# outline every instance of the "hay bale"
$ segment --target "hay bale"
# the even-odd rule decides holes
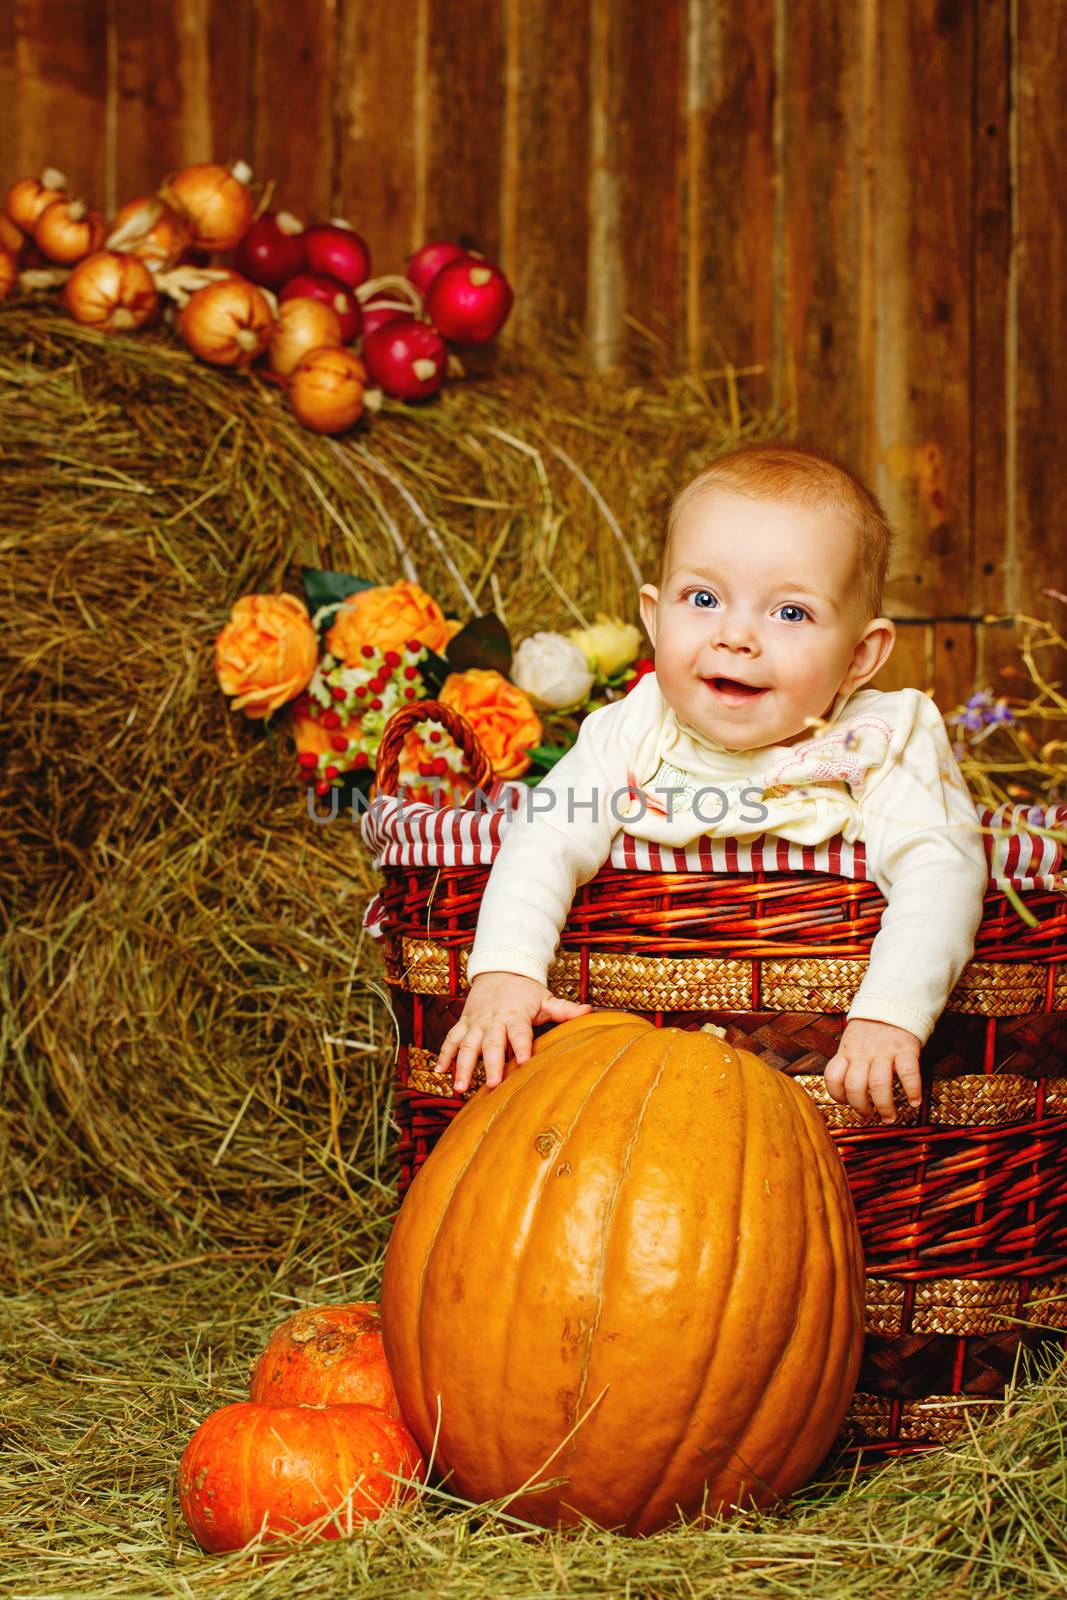
[[[588,621],[603,606],[637,619],[635,569],[651,573],[668,501],[680,478],[727,444],[784,427],[746,411],[733,381],[588,379],[558,354],[522,355],[495,377],[454,384],[431,406],[389,406],[371,428],[335,442],[304,432],[270,382],[209,370],[164,338],[106,339],[37,304],[6,308],[0,322],[0,478],[8,515],[4,572],[4,756],[0,870],[8,909],[0,955],[6,1028],[4,1155],[17,1182],[65,1186],[154,1209],[173,1226],[207,1229],[215,1240],[274,1241],[288,1230],[290,1203],[327,1210],[338,1198],[369,1222],[393,1204],[387,1115],[393,1040],[376,948],[359,931],[373,876],[352,826],[310,827],[284,735],[232,715],[214,680],[210,646],[233,601],[245,591],[298,590],[301,563],[383,580],[414,575],[456,616],[497,607],[516,639],[536,626]]]

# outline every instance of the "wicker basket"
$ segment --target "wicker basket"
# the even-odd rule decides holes
[[[936,1447],[996,1410],[1021,1347],[1063,1338],[1067,1315],[1067,881],[1058,843],[1018,828],[1023,807],[978,815],[1001,831],[987,840],[992,876],[975,950],[922,1054],[924,1101],[915,1111],[898,1095],[898,1121],[888,1127],[829,1098],[822,1077],[863,974],[885,901],[866,873],[863,845],[802,847],[768,837],[749,845],[704,839],[683,855],[617,834],[611,861],[577,893],[548,979],[554,993],[645,1016],[656,1025],[696,1028],[708,1021],[804,1086],[823,1115],[846,1168],[859,1219],[867,1263],[866,1342],[859,1382],[840,1443],[846,1453],[864,1450],[864,1460]],[[362,828],[385,878],[366,923],[382,940],[400,1038],[395,1087],[401,1194],[463,1100],[429,1070],[468,990],[464,970],[504,815],[394,804],[400,745],[413,721],[436,719],[462,745],[491,806],[505,797],[469,724],[438,702],[423,701],[395,713],[383,734],[376,775],[380,814],[365,813]],[[1024,924],[1004,892],[1008,883],[1023,897],[1036,925]],[[1067,807],[1044,812],[1047,828],[1067,825]],[[470,1094],[485,1080],[480,1064]]]

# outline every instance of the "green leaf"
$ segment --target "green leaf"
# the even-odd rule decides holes
[[[447,676],[454,670],[449,662],[425,646],[427,653],[426,658],[419,661],[418,668],[427,692],[426,698],[436,699]]]
[[[512,653],[509,635],[504,625],[495,613],[489,612],[473,619],[455,634],[446,647],[446,658],[449,670],[459,672],[474,668],[496,670],[506,677],[510,674]]]
[[[350,595],[375,586],[374,582],[338,572],[302,567],[301,574],[309,613],[313,617],[322,606],[342,601]]]
[[[536,746],[528,747],[528,753],[533,761],[544,761],[552,765],[561,758],[573,746],[567,745],[552,745],[543,744]]]
[[[566,745],[539,745],[528,748],[527,752],[531,759],[531,766],[522,781],[536,783],[552,769],[561,757],[565,755],[571,747]]]

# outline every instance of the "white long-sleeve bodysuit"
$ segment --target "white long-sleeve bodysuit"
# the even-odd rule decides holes
[[[751,839],[766,833],[813,846],[838,835],[864,844],[868,870],[887,901],[865,975],[846,1016],[894,1023],[926,1041],[973,950],[989,879],[977,810],[951,750],[943,719],[930,698],[911,687],[891,692],[864,689],[837,697],[824,727],[793,743],[732,752],[678,718],[649,671],[625,697],[587,715],[574,745],[516,808],[495,859],[482,903],[466,976],[494,969],[518,973],[544,983],[577,887],[591,879],[608,857],[616,830],[683,849],[703,834]],[[642,793],[630,796],[630,773]]]

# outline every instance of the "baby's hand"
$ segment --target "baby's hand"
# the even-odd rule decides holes
[[[919,1064],[920,1042],[916,1035],[899,1027],[872,1020],[854,1018],[845,1025],[837,1053],[827,1064],[824,1075],[826,1086],[832,1097],[842,1105],[846,1101],[858,1111],[871,1111],[871,1100],[886,1124],[896,1121],[893,1103],[893,1076],[899,1077],[911,1105],[917,1108],[921,1102],[921,1080]]]
[[[564,1000],[551,994],[542,983],[519,974],[488,971],[477,975],[472,981],[463,1012],[446,1036],[433,1071],[444,1073],[455,1055],[454,1093],[464,1093],[469,1086],[480,1053],[484,1060],[487,1087],[498,1086],[504,1075],[504,1060],[509,1040],[514,1050],[515,1065],[523,1064],[532,1052],[532,1026],[550,1021],[559,1022],[588,1013],[593,1006]]]

